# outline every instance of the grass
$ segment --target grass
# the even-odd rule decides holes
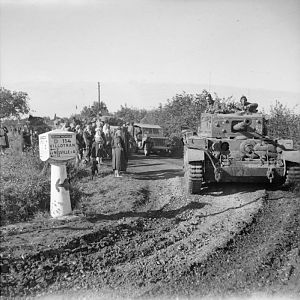
[[[6,150],[6,154],[0,158],[1,167],[0,178],[1,191],[0,200],[0,208],[1,214],[0,225],[5,225],[30,220],[38,216],[46,216],[49,214],[50,202],[50,168],[45,168],[45,163],[40,160],[38,150],[33,154],[31,150],[27,153],[22,153],[21,148],[21,141],[19,136],[16,137],[10,136],[10,148]],[[70,190],[70,195],[72,208],[76,208],[83,194],[79,188],[78,179],[88,175],[87,171],[82,168],[75,168],[73,163],[69,163],[68,168],[72,181],[72,186]]]

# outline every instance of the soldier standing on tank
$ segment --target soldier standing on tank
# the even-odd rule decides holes
[[[206,112],[211,113],[215,112],[214,111],[214,106],[215,102],[212,98],[211,94],[207,94],[207,96],[205,98],[207,102],[208,106],[206,110]]]
[[[254,113],[258,111],[257,110],[258,104],[256,103],[252,103],[248,102],[247,97],[243,95],[240,100],[241,106],[242,106],[242,110]]]

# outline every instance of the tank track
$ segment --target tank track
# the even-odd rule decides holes
[[[203,166],[202,162],[192,162],[187,165],[187,169],[185,173],[186,177],[186,182],[187,192],[190,194],[195,194],[200,193],[203,179]]]
[[[300,183],[300,166],[291,166],[287,168],[286,184],[299,183]]]

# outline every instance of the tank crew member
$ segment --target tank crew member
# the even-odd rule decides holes
[[[211,94],[208,93],[206,97],[205,98],[207,102],[208,106],[206,112],[213,113],[214,111],[214,106],[215,102],[212,98]]]
[[[257,110],[258,104],[256,103],[252,103],[248,102],[247,98],[244,96],[242,96],[240,100],[241,105],[243,110],[254,113],[258,111]]]
[[[211,94],[208,94],[206,97],[207,102],[209,106],[213,106],[215,101],[213,100]]]

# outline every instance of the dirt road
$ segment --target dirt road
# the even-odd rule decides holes
[[[184,296],[208,296],[262,293],[273,295],[285,291],[293,296],[299,294],[300,260],[299,202],[295,193],[280,190],[268,191],[263,186],[226,184],[205,187],[200,195],[186,195],[183,186],[182,159],[154,157],[147,158],[137,155],[129,161],[128,172],[121,178],[113,178],[109,165],[101,168],[101,175],[92,181],[87,177],[82,179],[82,190],[86,196],[72,218],[62,220],[44,219],[2,228],[1,243],[1,286],[3,298],[28,295],[64,295],[77,297],[130,298],[146,298]]]

